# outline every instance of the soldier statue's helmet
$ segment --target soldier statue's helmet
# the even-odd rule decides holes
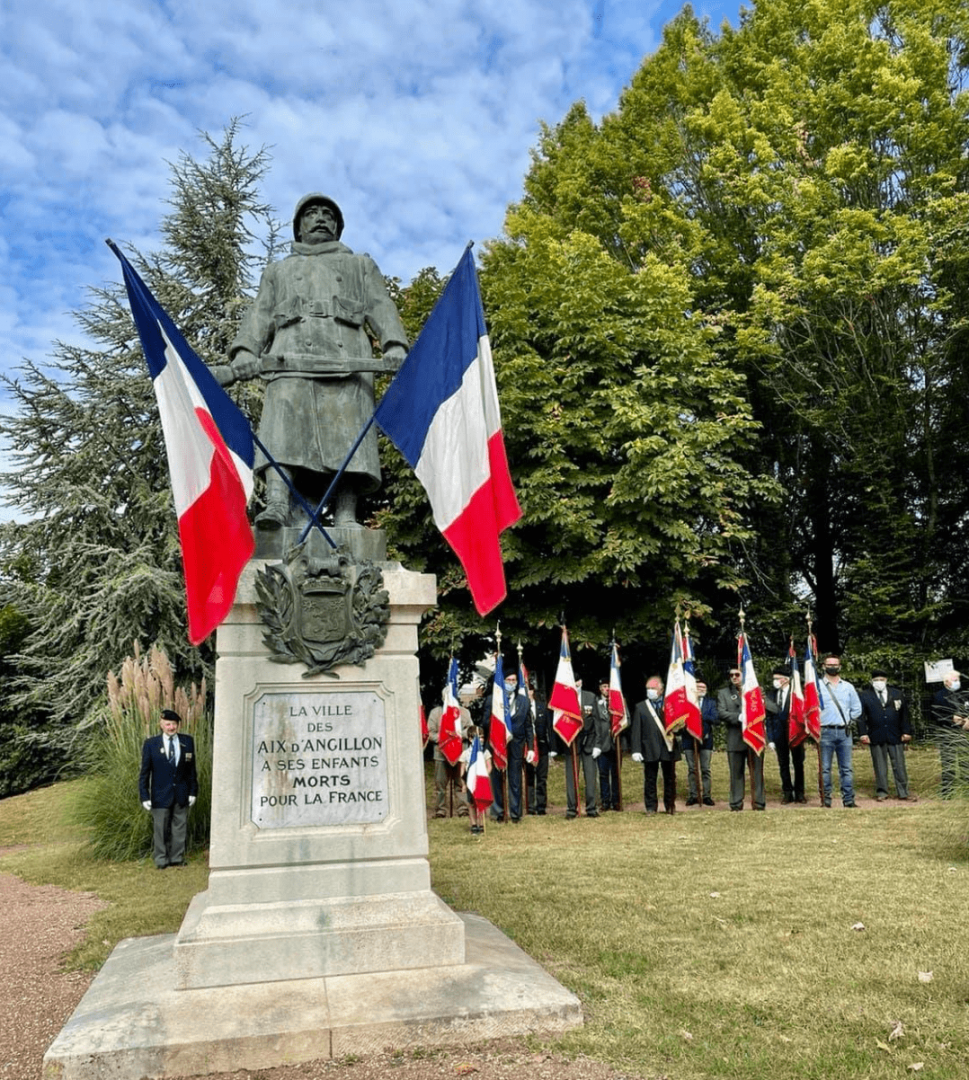
[[[344,227],[344,221],[341,209],[335,201],[327,196],[320,193],[312,193],[301,198],[296,207],[293,218],[293,231],[295,240],[299,241],[299,220],[306,207],[313,204],[322,204],[327,206],[333,213],[336,219],[337,229],[337,239],[341,238]]]

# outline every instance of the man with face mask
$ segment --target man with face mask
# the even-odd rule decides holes
[[[662,768],[664,808],[667,814],[675,813],[675,764],[681,757],[679,741],[675,734],[666,734],[663,701],[664,684],[660,676],[652,676],[646,683],[647,698],[637,705],[634,711],[631,729],[632,760],[644,765],[644,801],[646,814],[655,814],[658,809],[657,774]]]
[[[702,724],[703,738],[700,742],[699,754],[703,804],[709,806],[715,805],[712,795],[711,774],[711,764],[714,745],[713,728],[719,721],[716,702],[707,695],[707,684],[699,676],[696,680],[697,692]],[[697,785],[694,757],[695,740],[684,728],[680,733],[681,750],[684,758],[688,781],[688,796],[686,806],[697,805],[700,800],[700,794]]]
[[[831,760],[836,756],[843,804],[845,808],[855,808],[855,794],[853,786],[852,745],[851,723],[861,716],[861,703],[855,689],[851,683],[841,678],[841,662],[839,657],[830,655],[824,659],[823,706],[820,719],[821,731],[821,748],[824,807],[830,807],[832,794]]]
[[[806,802],[804,780],[805,747],[803,743],[792,748],[789,741],[790,693],[790,668],[780,665],[774,668],[772,686],[764,695],[765,710],[767,714],[767,735],[769,747],[776,754],[783,792],[782,800],[785,804]]]
[[[505,674],[504,690],[508,706],[507,714],[511,724],[511,737],[507,743],[507,767],[509,811],[512,823],[520,822],[522,811],[522,788],[523,766],[527,754],[530,764],[535,764],[531,748],[534,732],[529,700],[524,688],[519,692],[517,675],[511,670]]]
[[[877,801],[884,801],[888,796],[888,762],[891,761],[897,797],[902,800],[909,799],[908,780],[903,745],[911,741],[912,731],[907,704],[901,689],[889,685],[887,673],[882,668],[871,671],[871,687],[860,694],[862,713],[858,721],[860,743],[869,746],[873,764]]]
[[[730,811],[743,811],[746,772],[750,769],[754,809],[760,811],[765,810],[765,792],[762,754],[749,753],[749,748],[743,737],[741,714],[742,706],[742,674],[739,668],[730,669],[728,686],[719,691],[717,701],[718,716],[726,726],[726,747],[730,780],[729,791]]]
[[[969,703],[962,689],[961,674],[957,671],[951,671],[945,676],[942,689],[935,694],[933,699],[932,716],[937,732],[941,763],[941,781],[940,794],[943,799],[952,799],[956,780],[957,768],[963,783],[969,782],[969,772],[966,761],[966,739],[963,729],[969,727]]]

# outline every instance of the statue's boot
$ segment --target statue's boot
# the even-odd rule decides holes
[[[267,475],[266,487],[267,491],[267,503],[265,508],[255,519],[256,528],[269,531],[278,530],[289,523],[291,510],[290,492],[283,478],[274,471],[270,471]]]
[[[357,493],[352,490],[342,490],[335,495],[334,526],[357,526],[356,513]]]

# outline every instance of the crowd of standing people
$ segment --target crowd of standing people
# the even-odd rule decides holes
[[[506,769],[499,769],[487,753],[492,799],[486,812],[493,821],[520,822],[523,815],[544,816],[548,811],[549,766],[558,758],[565,762],[565,818],[590,817],[623,809],[620,764],[625,753],[643,768],[643,805],[646,815],[676,812],[678,763],[685,763],[685,806],[716,806],[711,767],[717,729],[722,727],[730,780],[726,799],[731,812],[743,811],[747,795],[753,811],[765,811],[765,758],[775,760],[783,803],[809,803],[809,791],[817,790],[821,806],[832,807],[835,768],[843,808],[857,807],[853,763],[854,734],[871,755],[876,801],[888,800],[893,783],[895,799],[912,800],[905,752],[914,735],[907,697],[882,668],[871,670],[869,683],[860,690],[842,676],[841,658],[830,654],[823,661],[818,780],[806,780],[806,743],[792,745],[788,720],[791,700],[790,667],[778,665],[764,694],[768,753],[755,754],[743,739],[741,669],[731,667],[726,685],[713,695],[702,677],[695,679],[702,725],[702,740],[682,731],[667,731],[664,719],[664,681],[658,674],[646,679],[646,696],[630,712],[630,724],[617,736],[610,714],[609,679],[600,680],[597,694],[576,681],[582,718],[572,745],[567,745],[553,727],[553,712],[532,684],[519,694],[517,675],[508,672],[503,682],[511,725]],[[952,670],[932,699],[931,718],[941,756],[941,798],[951,798],[959,781],[969,786],[969,700],[962,692],[961,674]],[[468,749],[456,765],[447,764],[437,745],[441,707],[432,710],[428,723],[435,761],[435,816],[467,815],[470,800],[462,778],[467,768]],[[476,733],[486,748],[491,720],[492,694],[488,681],[479,680],[462,691],[461,728],[468,743]]]

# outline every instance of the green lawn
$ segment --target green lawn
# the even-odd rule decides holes
[[[936,757],[926,750],[909,755],[919,803],[853,810],[777,806],[776,767],[768,761],[768,813],[730,814],[717,809],[646,818],[640,811],[567,821],[557,814],[489,828],[482,839],[471,837],[463,820],[432,820],[429,825],[434,888],[453,906],[487,916],[582,998],[587,1024],[554,1044],[561,1052],[591,1055],[642,1077],[874,1080],[915,1074],[962,1080],[969,1072],[969,863],[966,858],[969,802],[928,799],[936,783]],[[39,881],[96,891],[113,905],[93,920],[88,942],[69,962],[96,965],[121,936],[175,931],[191,896],[206,885],[201,853],[186,872],[158,874],[148,861],[131,864],[95,863],[84,854],[83,840],[57,822],[71,785],[60,786],[0,803],[0,845],[30,844],[1,858],[0,868]],[[623,772],[628,801],[641,799],[641,770],[630,762]],[[857,753],[856,772],[860,794],[871,795],[869,756]],[[714,794],[722,805],[727,780],[724,755],[715,755]],[[551,800],[562,808],[562,768],[552,776]]]

